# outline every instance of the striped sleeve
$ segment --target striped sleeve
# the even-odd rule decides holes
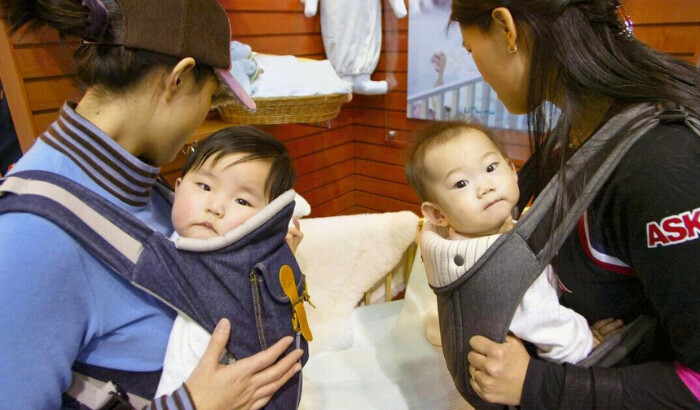
[[[184,383],[182,386],[169,395],[165,395],[157,398],[147,406],[142,409],[144,410],[195,410],[195,407],[190,395]]]

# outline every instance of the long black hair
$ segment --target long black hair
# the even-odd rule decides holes
[[[24,26],[33,31],[48,26],[58,31],[61,39],[84,39],[74,53],[73,62],[81,88],[93,87],[104,96],[121,93],[134,89],[153,69],[160,68],[170,69],[180,62],[179,58],[140,49],[130,49],[112,43],[120,43],[123,27],[120,6],[113,0],[102,0],[108,14],[108,27],[96,38],[86,38],[86,29],[89,25],[88,21],[89,9],[81,5],[81,0],[0,0],[0,16],[9,26],[13,33]],[[197,64],[192,71],[197,84],[203,87],[206,79],[215,75],[213,69],[205,65]]]
[[[527,99],[530,142],[537,171],[537,192],[543,188],[554,170],[561,169],[575,148],[568,144],[573,121],[582,117],[587,101],[594,99],[610,100],[615,110],[637,102],[675,102],[696,115],[700,114],[700,74],[695,67],[652,49],[635,39],[625,24],[618,0],[453,0],[451,20],[464,27],[475,26],[486,30],[491,22],[493,8],[504,7],[510,11],[521,35],[531,51],[531,62]],[[566,195],[560,191],[556,214],[561,215],[565,208],[561,199]],[[575,195],[574,188],[564,184],[567,196]],[[552,119],[559,112],[555,126]],[[545,101],[556,102],[556,108]]]

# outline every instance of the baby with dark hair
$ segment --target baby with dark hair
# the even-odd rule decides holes
[[[180,238],[209,239],[223,236],[238,227],[261,210],[273,200],[292,188],[296,178],[289,152],[283,144],[267,133],[249,126],[236,126],[221,130],[199,143],[185,164],[181,177],[176,180],[172,217],[173,225],[176,231],[173,235],[174,241]],[[183,383],[199,361],[206,348],[210,335],[204,328],[186,315],[178,314],[171,332],[164,361],[163,372],[156,396],[168,393]],[[297,223],[294,219],[295,226],[289,228],[287,242],[294,252],[302,236]]]
[[[421,237],[421,248],[429,283],[435,287],[442,287],[454,282],[481,258],[500,235],[515,227],[512,212],[519,199],[518,175],[504,148],[490,129],[478,125],[456,122],[440,122],[427,127],[417,136],[408,153],[406,173],[410,185],[422,200],[421,210],[426,220]],[[536,346],[540,357],[559,363],[575,363],[586,357],[608,334],[621,326],[621,322],[606,318],[589,328],[587,320],[576,312],[559,304],[560,282],[549,265],[528,289],[517,308],[509,328],[512,333]],[[429,340],[439,345],[437,318],[428,316],[426,332]],[[446,262],[458,258],[460,262],[458,269]]]

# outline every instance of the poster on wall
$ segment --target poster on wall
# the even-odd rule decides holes
[[[508,112],[496,94],[480,75],[473,60],[462,44],[461,31],[456,23],[449,24],[452,0],[409,0],[408,76],[407,117],[415,119],[473,121],[495,128],[527,130],[527,117],[523,115],[513,115]]]

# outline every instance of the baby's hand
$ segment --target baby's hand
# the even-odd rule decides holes
[[[593,335],[594,348],[597,346],[609,336],[613,334],[620,329],[624,325],[621,319],[606,318],[595,323],[591,326],[591,330]]]
[[[441,51],[436,51],[431,58],[431,63],[438,74],[442,74],[444,72],[446,64],[447,57],[445,53]]]
[[[298,246],[303,238],[303,233],[300,229],[300,224],[297,218],[293,218],[292,222],[293,222],[294,227],[290,227],[287,234],[285,239],[294,254],[296,251]]]

